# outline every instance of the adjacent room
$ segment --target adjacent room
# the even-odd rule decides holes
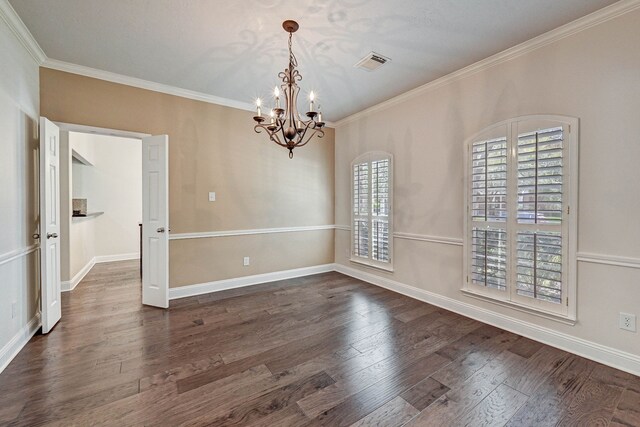
[[[0,384],[0,426],[632,426],[640,426],[640,339],[636,317],[640,314],[640,119],[640,0],[337,1],[99,0],[0,0],[0,178]]]

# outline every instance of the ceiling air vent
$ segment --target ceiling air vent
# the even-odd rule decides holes
[[[391,59],[382,55],[373,52],[371,52],[353,66],[356,68],[359,68],[368,71],[372,71],[377,69],[389,61]]]

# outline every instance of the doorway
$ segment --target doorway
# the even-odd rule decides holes
[[[169,215],[168,206],[168,135],[151,136],[139,133],[52,122],[41,116],[40,123],[40,230],[33,238],[46,238],[40,248],[42,331],[47,334],[61,318],[60,299],[61,291],[72,291],[96,263],[123,260],[139,259],[142,288],[142,304],[163,308],[168,308],[169,273],[168,266]],[[105,224],[84,222],[106,215],[102,208],[116,212]],[[130,223],[138,224],[138,232],[130,233]],[[99,203],[89,205],[88,194]],[[95,169],[96,160],[101,167]],[[130,243],[137,239],[135,247]]]
[[[60,170],[61,200],[61,218],[64,223],[61,242],[61,290],[72,291],[96,263],[124,261],[140,259],[141,248],[140,230],[142,218],[142,138],[107,135],[95,132],[61,131],[61,158]]]

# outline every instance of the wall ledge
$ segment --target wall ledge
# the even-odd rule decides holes
[[[9,364],[35,334],[41,326],[41,316],[39,311],[30,321],[17,332],[14,336],[0,351],[0,373],[2,373]]]

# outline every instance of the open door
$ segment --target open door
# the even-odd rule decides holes
[[[59,128],[50,121],[42,117],[40,121],[40,253],[42,332],[47,334],[61,318],[61,287],[60,264],[60,196],[59,173]]]
[[[168,308],[168,236],[169,232],[168,197],[168,135],[144,137],[142,141],[143,203],[143,237],[142,260],[143,264],[142,291],[142,300],[143,304],[157,307]]]

